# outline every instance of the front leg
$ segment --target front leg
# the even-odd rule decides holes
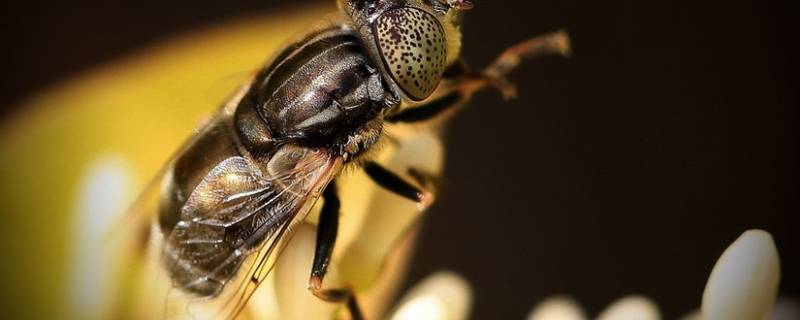
[[[308,288],[315,296],[324,301],[336,303],[345,303],[351,315],[351,319],[356,320],[364,319],[363,315],[357,301],[354,291],[350,288],[322,289],[322,283],[328,267],[338,233],[338,229],[340,205],[335,182],[331,182],[326,188],[323,194],[324,203],[320,214],[315,252]]]
[[[370,178],[380,186],[398,195],[413,201],[417,203],[421,210],[430,206],[434,199],[433,193],[427,190],[417,187],[380,165],[372,161],[367,161],[363,167],[364,170]],[[409,173],[417,182],[425,187],[432,188],[433,184],[433,177],[412,168]]]
[[[478,91],[488,86],[496,88],[506,99],[516,97],[516,90],[513,84],[506,79],[507,75],[520,64],[523,58],[533,58],[546,55],[555,54],[566,56],[570,55],[570,47],[569,38],[565,31],[559,31],[537,37],[515,45],[507,49],[496,58],[493,63],[479,73],[470,72],[463,62],[456,63],[445,72],[443,81],[433,99],[421,105],[405,109],[386,118],[389,123],[410,123],[427,121],[435,118],[447,111],[464,104]]]
[[[336,303],[345,303],[351,315],[351,319],[355,320],[364,319],[363,314],[358,304],[354,291],[350,287],[330,289],[323,289],[322,285],[332,254],[338,233],[340,207],[340,203],[335,182],[331,182],[324,191],[322,196],[324,201],[320,214],[315,251],[308,287],[312,294],[324,301]],[[426,207],[433,201],[433,196],[427,191],[415,187],[401,178],[376,163],[369,161],[364,165],[364,169],[370,178],[391,191],[419,203],[422,208]],[[409,169],[409,174],[421,184],[428,186],[433,179],[426,174],[417,170]]]

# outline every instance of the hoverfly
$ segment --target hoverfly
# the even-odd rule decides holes
[[[323,289],[322,285],[337,236],[339,205],[335,179],[346,166],[359,166],[379,186],[426,207],[432,202],[432,191],[417,186],[431,187],[431,176],[409,167],[417,181],[411,182],[370,160],[368,151],[384,136],[384,126],[399,123],[431,123],[442,119],[469,100],[476,91],[488,86],[497,87],[506,97],[514,94],[513,86],[504,78],[524,57],[553,53],[567,54],[569,47],[566,33],[559,32],[532,39],[509,48],[482,72],[471,72],[459,58],[461,36],[458,25],[460,12],[472,8],[470,0],[337,0],[342,19],[307,34],[304,38],[285,47],[242,88],[177,154],[166,167],[157,193],[159,198],[151,239],[159,243],[161,266],[176,290],[195,298],[219,301],[217,317],[234,318],[272,268],[282,246],[291,236],[293,226],[304,219],[316,200],[323,198],[315,253],[309,280],[309,292],[325,301],[345,303],[353,319],[363,318],[354,293],[349,289]]]

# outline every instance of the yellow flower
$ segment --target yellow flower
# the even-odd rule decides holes
[[[321,6],[243,19],[185,36],[167,40],[119,62],[82,75],[66,84],[40,93],[24,103],[19,114],[2,124],[0,139],[0,180],[4,182],[0,195],[4,224],[1,274],[10,281],[4,285],[4,315],[10,318],[63,319],[89,319],[141,315],[161,316],[166,297],[145,289],[151,282],[170,283],[159,277],[157,269],[141,273],[139,263],[131,264],[124,237],[111,237],[126,205],[205,116],[209,115],[266,57],[292,36],[319,20],[333,6]],[[373,319],[466,319],[473,299],[467,281],[450,272],[435,273],[395,300],[413,245],[420,214],[415,205],[374,186],[361,172],[347,171],[341,178],[343,213],[339,238],[325,286],[353,285],[368,316]],[[770,236],[762,231],[747,232],[725,252],[712,273],[703,298],[702,319],[763,318],[773,304],[779,276],[777,252]],[[321,302],[306,290],[315,237],[316,219],[313,213],[299,228],[270,275],[251,300],[242,316],[260,319],[315,319],[345,316],[341,306]],[[397,171],[410,163],[434,173],[441,171],[443,153],[437,131],[408,127],[391,127],[388,132],[401,142],[395,145],[386,142],[376,155],[379,161]],[[636,295],[619,300],[599,315],[599,319],[660,319],[656,304]],[[587,319],[583,311],[570,298],[554,298],[541,303],[529,315],[530,320]],[[791,315],[792,308],[775,308]],[[158,267],[157,257],[147,262]]]
[[[280,46],[332,10],[332,4],[246,18],[165,41],[115,63],[81,75],[64,84],[33,96],[20,106],[18,114],[3,123],[0,145],[0,166],[22,170],[3,170],[0,177],[5,181],[0,197],[6,205],[2,211],[10,225],[1,242],[12,246],[2,252],[4,261],[2,274],[12,280],[4,290],[15,293],[6,300],[11,307],[4,314],[26,318],[67,318],[86,319],[141,315],[162,317],[166,295],[146,289],[170,284],[158,270],[158,256],[130,257],[140,234],[131,234],[122,215],[128,204],[166,161],[170,155],[218,105]],[[361,173],[354,170],[345,172],[339,181],[342,194],[342,216],[340,234],[325,287],[343,283],[356,287],[366,313],[374,318],[387,313],[402,279],[413,244],[420,213],[416,205],[376,187]],[[302,318],[310,314],[321,315],[339,312],[339,306],[318,301],[306,289],[312,255],[308,240],[315,231],[316,217],[312,213],[282,256],[266,283],[258,290],[243,314],[254,318]],[[384,143],[374,156],[389,168],[402,173],[406,163],[433,173],[441,171],[443,152],[436,132],[398,126],[386,129],[400,144]],[[436,276],[422,286],[437,289],[437,283],[454,283],[453,277]],[[398,317],[420,308],[413,297],[408,308],[400,309]],[[464,297],[456,314],[466,314],[469,299]],[[446,302],[448,311],[453,300],[449,296],[433,301]],[[434,290],[427,296],[436,297],[441,292]]]

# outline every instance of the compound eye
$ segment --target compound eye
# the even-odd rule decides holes
[[[380,15],[375,21],[374,30],[383,62],[393,79],[410,98],[416,101],[421,101],[431,95],[438,85],[446,66],[446,42],[444,30],[438,20],[432,15],[422,10],[409,7],[392,9]]]

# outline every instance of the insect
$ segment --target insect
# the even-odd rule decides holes
[[[432,201],[431,176],[409,167],[417,181],[407,181],[368,158],[369,152],[384,135],[384,126],[400,123],[426,123],[440,121],[470,99],[475,92],[485,87],[496,87],[506,96],[514,95],[514,88],[504,77],[525,57],[543,54],[568,52],[568,40],[563,31],[532,39],[509,48],[482,72],[471,72],[459,57],[461,37],[458,25],[460,13],[474,6],[467,0],[338,0],[342,20],[314,31],[283,49],[244,86],[179,152],[166,168],[158,193],[160,198],[154,225],[159,239],[161,264],[176,290],[197,298],[220,302],[217,317],[234,318],[271,269],[280,252],[281,243],[290,238],[293,225],[302,221],[317,200],[323,199],[318,228],[317,245],[309,278],[309,291],[322,300],[345,304],[354,319],[363,318],[354,293],[347,288],[323,289],[322,285],[337,236],[339,204],[335,179],[345,166],[359,166],[378,185],[425,207]]]

